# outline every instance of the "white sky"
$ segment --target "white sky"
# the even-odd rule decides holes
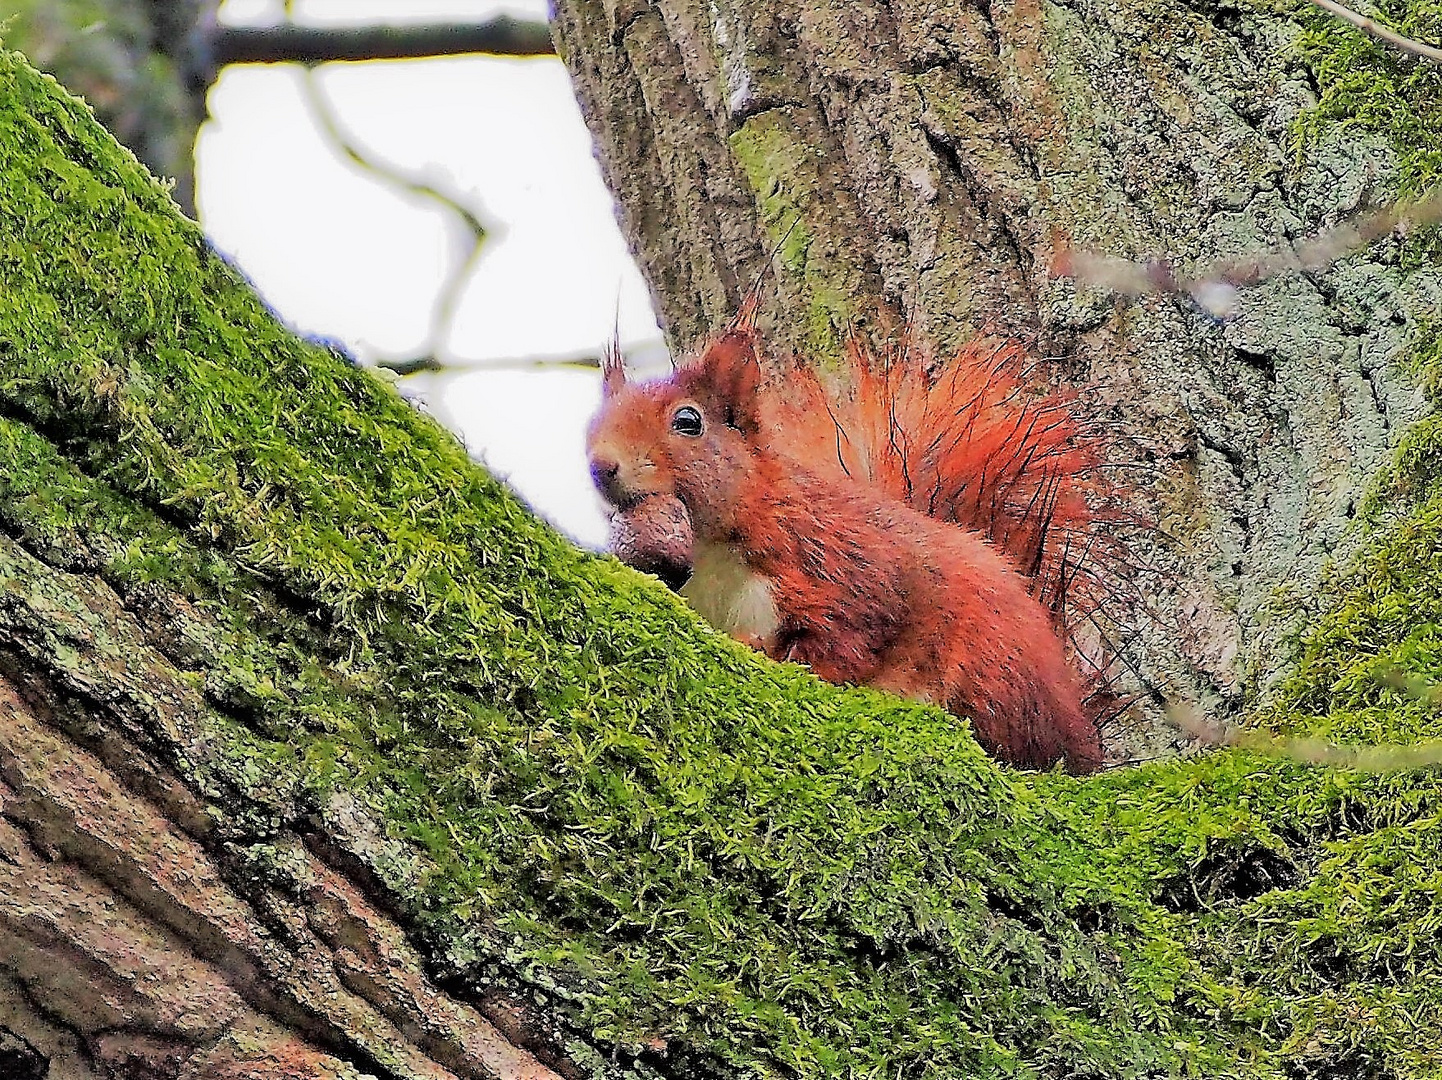
[[[507,477],[538,510],[582,542],[600,546],[606,526],[587,476],[583,447],[584,424],[600,399],[595,370],[559,367],[524,370],[513,361],[536,356],[595,355],[617,327],[624,344],[655,356],[660,338],[645,286],[626,252],[563,66],[556,60],[467,58],[337,65],[321,68],[320,84],[344,130],[360,147],[464,199],[492,230],[463,295],[441,358],[483,369],[451,377],[420,376],[406,383],[499,475]],[[234,259],[281,315],[301,332],[337,339],[365,358],[412,354],[427,342],[437,293],[465,253],[466,234],[445,212],[355,169],[330,149],[306,106],[300,70],[289,66],[228,67],[209,94],[210,117],[197,147],[197,198],[201,219],[218,248]],[[500,10],[544,19],[545,2],[514,0],[508,4],[432,0],[299,0],[297,21],[322,23],[483,18]],[[230,23],[270,23],[281,17],[279,0],[226,0],[221,16]]]

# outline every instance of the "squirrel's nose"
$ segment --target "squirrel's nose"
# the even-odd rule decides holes
[[[619,462],[603,459],[596,459],[591,462],[590,471],[594,483],[602,493],[609,495],[619,472]]]

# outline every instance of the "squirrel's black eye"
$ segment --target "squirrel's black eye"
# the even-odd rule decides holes
[[[701,412],[696,407],[689,405],[683,405],[674,412],[671,424],[672,430],[681,435],[693,438],[698,438],[703,434],[704,424]]]

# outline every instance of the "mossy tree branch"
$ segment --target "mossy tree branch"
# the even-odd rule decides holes
[[[1377,1075],[1422,1076],[1438,1069],[1437,952],[1438,783],[1432,775],[1367,777],[1226,752],[1079,780],[997,770],[952,717],[862,691],[839,691],[715,636],[655,583],[569,547],[470,462],[455,441],[346,359],[290,337],[78,102],[7,54],[0,67],[0,1022],[76,1076],[409,1076],[1304,1075],[1356,1065]],[[1381,632],[1411,642],[1409,618],[1439,610],[1440,569],[1420,566],[1404,611],[1374,575],[1351,592],[1351,608],[1326,626],[1277,723],[1347,732],[1330,687],[1345,675],[1358,709],[1400,738],[1434,722],[1416,700],[1357,676],[1347,654]],[[1425,672],[1430,651],[1392,657]],[[1422,436],[1398,470],[1427,457]]]
[[[197,131],[205,115],[204,86],[193,85],[194,64],[189,52],[196,27],[215,6],[207,0],[171,0],[160,4],[149,0],[10,0],[0,11],[0,28],[5,46],[24,52],[36,66],[60,77],[73,92],[86,98],[109,129],[159,176],[175,179],[174,197],[193,214],[194,198],[193,150]]]

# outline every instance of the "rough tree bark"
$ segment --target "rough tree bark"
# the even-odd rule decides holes
[[[1156,0],[946,0],[559,0],[556,30],[621,216],[674,343],[684,346],[730,315],[742,292],[761,279],[777,345],[825,357],[838,328],[899,311],[941,348],[980,331],[1019,335],[1056,362],[1052,377],[1082,387],[1115,420],[1139,510],[1165,534],[1132,544],[1150,567],[1151,614],[1128,650],[1153,690],[1226,714],[1278,677],[1290,654],[1284,646],[1331,556],[1344,549],[1359,494],[1422,401],[1393,365],[1414,344],[1418,318],[1435,309],[1440,287],[1435,267],[1402,271],[1394,242],[1318,274],[1287,276],[1245,293],[1240,317],[1223,324],[1174,296],[1134,304],[1048,274],[1058,234],[1079,247],[1132,258],[1164,256],[1187,268],[1295,241],[1397,188],[1392,149],[1382,137],[1334,127],[1299,151],[1295,123],[1317,100],[1317,84],[1295,48],[1301,27],[1262,5]]]
[[[1442,783],[1433,773],[1361,773],[1225,751],[1078,779],[996,769],[952,717],[870,693],[829,687],[712,634],[658,584],[566,545],[467,460],[455,441],[346,359],[290,337],[84,108],[10,54],[0,54],[0,1068],[7,1077],[398,1077],[1085,1076],[1424,1077],[1441,1070]],[[1276,709],[1255,723],[1370,742],[1436,733],[1434,704],[1442,619],[1442,497],[1434,488],[1442,430],[1418,425],[1397,464],[1398,518],[1317,625]],[[639,126],[669,177],[706,181],[718,238],[711,254],[675,247],[677,274],[696,274],[692,324],[671,308],[678,336],[724,314],[743,267],[760,268],[756,200],[699,127],[696,158]],[[619,55],[671,56],[653,8],[611,14]],[[853,278],[798,277],[822,314],[884,275],[862,257]],[[832,120],[800,111],[751,140],[788,169],[792,122],[820,136]],[[688,94],[679,66],[634,101],[634,118],[669,94],[681,118]],[[844,248],[800,230],[802,267],[846,266]],[[998,273],[993,296],[1026,312],[1026,277]],[[960,182],[939,172],[934,203],[960,215]],[[937,250],[936,280],[973,273]],[[640,208],[685,223],[680,200]],[[798,158],[816,182],[832,174],[813,156]],[[1159,304],[1148,326],[1185,315]]]

